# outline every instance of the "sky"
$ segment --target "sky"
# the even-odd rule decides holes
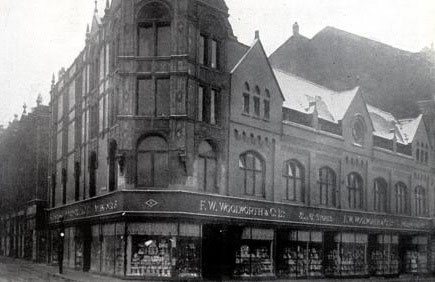
[[[435,0],[430,0],[226,0],[229,10],[231,23],[235,34],[241,42],[249,45],[253,40],[255,30],[259,30],[261,39],[267,53],[270,54],[292,35],[292,24],[297,21],[300,27],[300,33],[310,38],[327,26],[331,26],[412,52],[417,52],[435,42]],[[39,92],[43,97],[43,103],[48,104],[52,73],[57,74],[61,67],[68,68],[85,45],[86,25],[91,22],[94,8],[94,0],[0,0],[0,94],[0,124],[6,125],[14,119],[14,114],[22,115],[24,102],[28,107],[28,111],[36,105],[36,99]],[[100,16],[104,13],[105,0],[99,0],[98,5]]]

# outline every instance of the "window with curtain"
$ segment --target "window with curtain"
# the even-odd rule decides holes
[[[169,180],[168,181],[169,175],[168,161],[169,156],[168,151],[168,145],[165,139],[158,136],[150,136],[141,141],[137,149],[137,185],[144,187],[167,187]]]
[[[198,154],[198,185],[199,189],[208,192],[217,192],[217,159],[216,154],[212,146],[208,142],[204,141],[199,145]]]
[[[265,175],[265,169],[264,162],[258,154],[252,152],[248,152],[241,155],[239,159],[239,169],[241,170],[242,182],[243,180],[244,193],[247,195],[265,196],[265,185],[264,181]]]
[[[387,210],[387,192],[388,184],[385,179],[381,178],[378,178],[374,180],[374,211],[382,212],[386,212]]]
[[[319,176],[318,180],[319,192],[319,203],[322,205],[328,206],[332,206],[332,207],[336,206],[336,201],[335,197],[336,189],[336,176],[335,171],[328,167],[324,167],[320,169],[319,170]]]
[[[283,176],[285,181],[286,189],[286,196],[287,200],[293,201],[304,202],[305,174],[305,170],[301,163],[296,160],[290,160],[285,163],[284,172]]]
[[[143,57],[156,56],[169,56],[171,53],[171,18],[169,9],[160,3],[153,2],[143,7],[139,13],[138,20],[138,55]]]
[[[349,208],[360,209],[364,208],[363,207],[363,181],[361,176],[357,173],[353,172],[348,175],[347,180],[348,200],[348,204]]]
[[[402,182],[400,182],[395,185],[395,199],[396,213],[399,214],[407,214],[408,212],[407,193],[407,186]]]
[[[415,189],[414,197],[415,205],[415,215],[418,216],[422,216],[426,214],[426,195],[424,187],[420,186],[417,186]]]

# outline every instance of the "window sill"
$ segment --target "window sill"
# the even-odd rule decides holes
[[[213,68],[213,67],[201,64],[198,63],[201,69],[207,70],[208,71],[212,71],[217,73],[224,74],[224,71],[219,69],[220,68]]]

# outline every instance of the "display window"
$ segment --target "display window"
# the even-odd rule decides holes
[[[115,239],[116,241],[115,232],[115,224],[108,224],[102,226],[102,233],[103,237],[101,243],[101,252],[102,262],[101,260],[102,267],[101,271],[104,273],[114,273],[115,251]]]
[[[391,275],[399,275],[399,241],[397,235],[380,234],[378,235],[371,236],[370,245],[370,271],[372,275],[380,276]]]
[[[277,267],[279,276],[288,277],[321,277],[323,274],[323,232],[296,231],[278,231],[277,254]]]
[[[82,233],[80,229],[76,229],[76,233],[74,238],[75,244],[75,268],[78,269],[83,269],[83,237]]]
[[[145,223],[129,225],[128,248],[127,254],[129,258],[127,266],[127,272],[129,276],[173,278],[177,277],[182,278],[199,278],[201,275],[201,270],[200,250],[201,242],[200,237],[201,233],[199,225]]]
[[[101,243],[100,239],[102,239],[100,236],[100,227],[99,225],[95,225],[93,226],[92,227],[92,232],[91,253],[91,259],[90,270],[93,271],[99,272],[101,269]]]
[[[115,274],[119,275],[123,275],[124,273],[124,268],[125,246],[125,239],[124,235],[125,229],[125,224],[123,223],[116,223],[115,226],[115,263],[114,261],[115,267]]]
[[[407,238],[411,240],[404,240],[404,255],[403,259],[404,267],[404,273],[427,273],[427,260],[428,238],[423,236],[414,236],[416,237]]]
[[[265,277],[274,275],[273,258],[273,242],[274,232],[273,230],[265,229],[245,228],[242,233],[241,240],[236,252],[235,263],[233,275],[236,277]]]
[[[328,247],[326,250],[326,268],[325,270],[327,275],[338,276],[363,276],[368,275],[367,255],[368,241],[368,234],[343,233],[339,233],[332,236],[332,241],[324,241]]]

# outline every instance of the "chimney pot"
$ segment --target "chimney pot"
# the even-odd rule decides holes
[[[255,39],[259,39],[260,38],[260,34],[259,30],[256,30],[255,33]]]
[[[293,34],[294,36],[299,35],[299,26],[297,22],[296,21],[293,25]]]

